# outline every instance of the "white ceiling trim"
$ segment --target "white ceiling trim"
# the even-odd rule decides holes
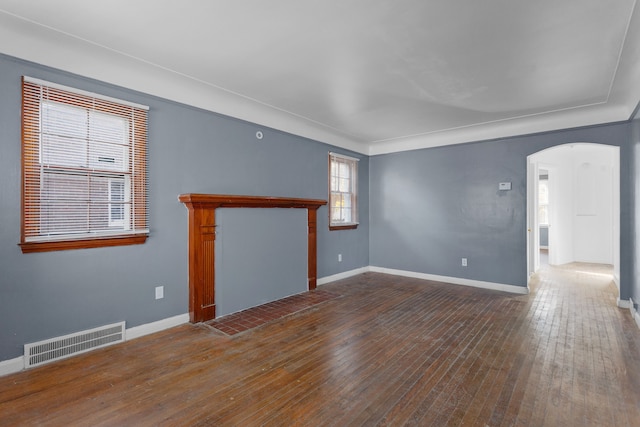
[[[598,104],[587,107],[582,107],[578,114],[573,110],[512,119],[505,119],[498,124],[490,123],[470,126],[436,133],[428,135],[422,135],[378,143],[370,145],[368,155],[376,155],[449,145],[506,138],[560,130],[628,120],[629,116],[628,109],[624,106],[615,107],[610,105]]]

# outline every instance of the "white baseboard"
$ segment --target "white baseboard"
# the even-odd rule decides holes
[[[179,315],[157,321],[126,329],[125,335],[127,341],[167,329],[189,322],[189,313]]]
[[[630,298],[629,301],[626,301],[626,307],[621,307],[624,308],[629,308],[630,312],[631,315],[635,322],[639,329],[640,327],[640,314],[636,309],[632,298]]]
[[[631,306],[631,304],[629,300],[621,300],[619,297],[617,300],[617,306],[620,308],[630,308]]]
[[[24,357],[20,355],[20,357],[8,360],[0,361],[0,376],[8,375],[13,373],[18,372],[24,369]]]
[[[486,289],[502,291],[519,294],[528,294],[529,290],[528,287],[519,286],[489,282],[453,277],[444,276],[400,270],[384,268],[380,267],[370,266],[369,271],[401,276],[448,283]]]
[[[519,294],[529,294],[529,287],[524,287],[512,285],[489,282],[460,278],[444,276],[401,270],[372,266],[367,266],[345,272],[317,279],[317,285],[322,285],[339,280],[367,272],[377,272],[381,273],[442,282],[460,285],[476,287],[486,289],[502,291]]]
[[[189,314],[186,313],[146,324],[126,329],[125,332],[125,341],[137,338],[183,324],[189,322]],[[25,366],[23,355],[14,359],[0,361],[0,376],[8,375],[14,373],[24,370]]]
[[[371,271],[369,266],[368,266],[336,274],[317,279],[317,284],[318,286],[353,276]]]

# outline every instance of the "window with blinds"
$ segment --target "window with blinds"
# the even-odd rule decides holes
[[[22,156],[23,168],[21,248],[26,252],[144,243],[148,234],[147,175],[147,107],[94,94],[30,78],[23,77],[22,135]]]
[[[351,229],[356,228],[358,224],[357,193],[357,171],[358,159],[334,153],[329,153],[329,186],[330,192],[329,196],[330,202],[329,210],[330,220],[329,224],[331,230],[338,229]]]

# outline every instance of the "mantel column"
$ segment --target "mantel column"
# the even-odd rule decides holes
[[[196,204],[188,203],[189,215],[189,306],[190,322],[196,323],[215,318],[215,238],[216,234],[215,227],[215,206],[201,206]]]
[[[308,289],[311,290],[316,289],[317,283],[317,209],[308,209],[308,285]]]

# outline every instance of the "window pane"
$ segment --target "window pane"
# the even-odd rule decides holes
[[[332,193],[331,196],[331,222],[351,222],[352,220],[351,199],[350,195],[346,194],[338,193]]]
[[[549,198],[549,194],[548,179],[542,179],[538,181],[538,203],[539,207],[538,214],[538,223],[545,225],[549,224],[548,210]]]
[[[331,209],[331,218],[332,222],[340,222],[341,218],[341,210],[339,207],[335,207]]]
[[[339,164],[339,176],[342,178],[350,179],[350,169],[349,171],[350,166],[347,163],[341,162]]]
[[[87,111],[84,109],[63,104],[47,101],[41,102],[41,115],[42,113],[41,128],[43,134],[54,135],[72,138],[86,138],[88,125],[87,120]]]
[[[548,217],[548,206],[546,205],[541,205],[540,207],[539,205],[538,217],[539,223],[544,225],[548,225],[549,224]]]
[[[41,141],[40,162],[44,165],[74,167],[86,167],[87,163],[87,140],[73,139],[62,137],[55,135],[48,135],[42,134]]]
[[[42,176],[41,211],[40,222],[42,234],[56,234],[86,232],[88,228],[89,201],[88,184],[88,176],[83,174],[45,173]]]
[[[350,180],[347,178],[340,178],[339,181],[339,186],[338,191],[343,192],[349,192],[350,190]]]
[[[45,170],[42,176],[42,181],[41,196],[42,200],[63,202],[68,201],[83,201],[87,202],[89,200],[88,187],[88,176],[84,174],[49,172]]]
[[[91,142],[89,149],[89,167],[94,169],[115,171],[122,172],[126,172],[128,167],[126,156],[126,147],[120,145],[116,145],[105,143],[101,143]]]
[[[89,138],[94,141],[101,142],[106,142],[114,144],[127,144],[127,130],[126,121],[124,118],[116,116],[93,111],[92,111],[89,117]]]
[[[121,227],[123,219],[122,217],[115,219],[120,223],[114,224],[111,218],[112,202],[112,191],[115,187],[116,194],[114,195],[119,198],[118,190],[124,188],[124,178],[117,178],[102,176],[92,176],[90,189],[91,197],[90,225],[92,230],[97,231],[110,229],[112,227],[117,226]],[[117,203],[116,210],[123,208],[121,203]],[[121,183],[121,187],[117,186]]]
[[[541,180],[540,179],[538,188],[539,190],[539,203],[542,204],[547,204],[550,202],[549,201],[548,180]]]
[[[41,206],[41,234],[47,235],[54,234],[61,234],[84,233],[88,232],[88,223],[89,207],[88,203],[80,201],[75,202],[69,201],[49,200],[45,201],[43,200]]]
[[[125,213],[125,183],[124,179],[113,179],[110,181],[109,202],[109,227],[124,227]]]

